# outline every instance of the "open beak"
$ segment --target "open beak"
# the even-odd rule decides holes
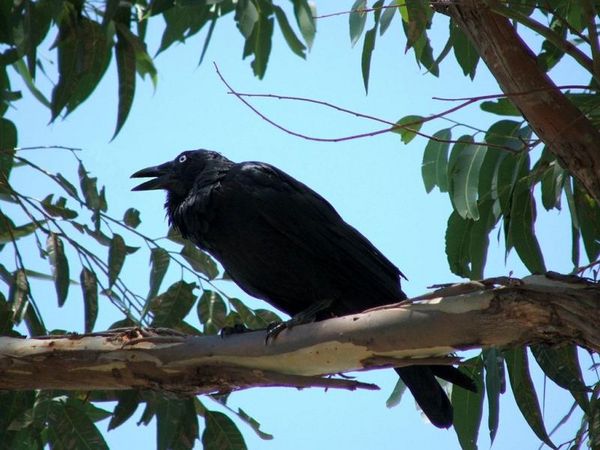
[[[162,189],[166,189],[172,184],[171,172],[172,162],[168,162],[157,166],[149,167],[138,171],[131,175],[131,178],[145,178],[154,177],[154,178],[132,188],[133,191],[153,190]]]

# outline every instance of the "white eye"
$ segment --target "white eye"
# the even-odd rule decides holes
[[[181,155],[178,159],[178,160],[180,163],[184,163],[187,159],[187,156],[185,155]]]

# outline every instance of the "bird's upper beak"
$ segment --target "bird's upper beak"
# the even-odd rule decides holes
[[[154,178],[138,185],[131,189],[134,191],[168,189],[172,183],[173,180],[171,176],[172,172],[171,170],[172,166],[172,162],[168,162],[157,166],[149,167],[138,171],[131,175],[131,178],[139,178],[154,177]]]

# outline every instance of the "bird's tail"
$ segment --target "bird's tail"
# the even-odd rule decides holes
[[[451,426],[453,422],[453,408],[445,392],[436,379],[436,376],[466,389],[476,392],[477,389],[473,381],[467,376],[452,366],[438,365],[430,366],[408,366],[395,369],[405,384],[411,392],[417,403],[433,425],[439,428],[447,428]]]

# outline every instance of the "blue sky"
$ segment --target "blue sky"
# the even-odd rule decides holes
[[[305,183],[327,198],[346,220],[362,232],[409,277],[403,288],[411,296],[422,294],[428,285],[457,280],[449,271],[444,250],[445,225],[451,209],[448,197],[436,191],[426,195],[421,178],[420,164],[426,140],[417,137],[408,147],[392,134],[334,144],[302,140],[279,131],[254,114],[228,92],[215,73],[214,60],[229,83],[238,91],[310,97],[393,121],[410,114],[428,115],[449,108],[450,103],[432,100],[433,96],[454,98],[500,93],[496,83],[480,62],[475,83],[464,77],[451,54],[442,65],[439,79],[417,67],[412,52],[404,53],[405,42],[398,16],[383,38],[378,36],[372,62],[369,96],[365,95],[360,68],[361,41],[353,50],[350,46],[347,15],[320,20],[314,46],[306,61],[293,55],[276,29],[270,61],[264,81],[254,79],[248,62],[241,59],[243,40],[230,17],[218,22],[204,65],[197,67],[204,36],[196,37],[156,57],[159,78],[156,92],[149,81],[137,80],[138,86],[131,115],[118,137],[111,142],[117,111],[116,70],[113,63],[93,96],[65,120],[49,124],[50,112],[27,94],[7,116],[19,127],[19,146],[58,145],[83,148],[80,155],[89,170],[107,187],[108,204],[116,217],[132,205],[142,212],[141,232],[156,237],[166,234],[162,192],[130,192],[135,183],[128,175],[141,168],[170,159],[184,149],[205,148],[220,151],[234,161],[257,160],[272,163]],[[342,449],[459,448],[453,430],[441,431],[423,421],[408,394],[397,408],[387,409],[384,404],[397,378],[390,370],[360,374],[359,379],[380,385],[379,392],[358,392],[280,389],[255,389],[231,395],[231,406],[240,407],[260,421],[265,431],[275,435],[274,441],[261,441],[245,424],[239,424],[250,449],[338,448]],[[252,102],[270,118],[293,130],[318,137],[337,137],[379,129],[380,125],[306,104],[256,98]],[[570,271],[570,226],[567,212],[547,214],[540,211],[537,230],[549,270]],[[502,397],[500,427],[494,449],[537,448],[540,444],[521,416],[509,394]],[[63,310],[56,309],[53,294],[40,304],[49,327],[81,331],[83,324],[79,293],[75,288]],[[105,435],[113,449],[122,449],[134,442],[137,448],[153,448],[155,440],[154,427],[138,427],[132,422]],[[503,247],[492,240],[486,276],[528,274],[514,254],[505,259]],[[27,152],[28,157],[73,177],[76,169],[69,152],[53,150]],[[147,291],[147,253],[140,252],[125,264],[126,280],[142,295]],[[548,382],[545,411],[550,429],[568,409],[572,400]],[[454,120],[484,129],[495,120],[472,106],[451,116]],[[446,42],[447,22],[438,16],[432,37],[436,55]],[[121,317],[108,302],[103,304],[96,329],[103,329]],[[45,185],[32,181],[24,172],[14,172],[14,184],[43,194]],[[555,74],[559,82],[578,83],[577,72],[570,65]],[[149,31],[151,53],[157,49],[163,25],[154,23]],[[339,11],[340,3],[327,0],[318,4],[320,14]],[[451,124],[443,120],[426,124],[422,130],[430,134]],[[481,448],[489,447],[485,414],[480,435]],[[255,306],[265,305],[245,296],[229,284],[226,288]],[[534,378],[541,390],[543,378],[537,371]],[[207,398],[208,408],[221,409]],[[179,274],[172,272],[169,279],[174,282]],[[50,86],[40,79],[46,93]],[[38,267],[48,270],[43,260]]]

